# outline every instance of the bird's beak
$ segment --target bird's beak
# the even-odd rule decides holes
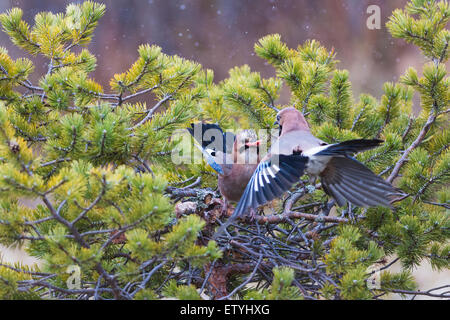
[[[275,122],[272,124],[275,126],[279,126],[279,123],[276,119]]]
[[[250,147],[257,147],[261,144],[261,140],[258,140],[254,142],[249,142],[245,143],[245,145],[247,148]]]

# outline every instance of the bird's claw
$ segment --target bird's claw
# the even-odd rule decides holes
[[[248,215],[248,220],[249,218],[250,222],[253,222],[256,218],[256,210],[254,208],[250,208]]]

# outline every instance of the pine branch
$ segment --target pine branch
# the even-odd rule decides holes
[[[305,219],[310,221],[319,222],[343,223],[347,223],[350,221],[345,218],[326,216],[311,214],[299,212],[292,211],[288,211],[280,215],[256,216],[255,219],[260,224],[267,224],[265,223],[276,224],[285,222],[289,219]]]
[[[443,285],[445,286],[441,286],[434,288],[430,289],[426,291],[415,291],[396,289],[379,289],[379,290],[392,293],[397,293],[403,295],[413,295],[412,299],[413,299],[418,295],[433,297],[438,298],[449,299],[450,297],[450,293],[449,291],[441,293],[434,293],[434,291],[450,288],[450,285]]]
[[[147,113],[145,117],[140,121],[132,127],[126,129],[129,130],[133,130],[139,127],[149,120],[158,109],[166,102],[172,98],[172,95],[167,95],[162,99],[150,109],[146,111]]]
[[[411,152],[421,144],[425,137],[428,132],[436,120],[437,117],[432,110],[429,116],[426,123],[422,128],[419,134],[412,144],[404,151],[402,157],[397,161],[391,174],[386,180],[391,183],[398,175],[400,171],[404,164],[408,161],[408,157]]]

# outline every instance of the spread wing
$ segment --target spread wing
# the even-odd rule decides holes
[[[256,169],[246,187],[243,194],[232,215],[227,222],[227,225],[236,218],[243,215],[250,208],[254,209],[278,197],[291,188],[294,183],[296,183],[303,174],[308,158],[300,155],[273,155],[268,159],[261,162]]]
[[[227,221],[218,229],[213,238],[215,239],[238,217],[242,216],[250,208],[254,209],[280,196],[291,188],[294,183],[296,183],[303,174],[309,158],[299,155],[272,155],[269,159],[260,162],[247,185],[242,196],[233,213]]]
[[[373,173],[370,169],[355,159],[348,157],[332,157],[326,168],[321,174],[321,180],[323,188],[326,193],[334,198],[339,206],[345,206],[347,201],[357,206],[364,207],[381,206],[392,207],[391,203],[396,197],[404,195],[402,191],[393,187],[392,185]]]

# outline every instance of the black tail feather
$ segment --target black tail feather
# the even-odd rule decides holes
[[[330,145],[325,149],[316,154],[319,155],[328,156],[343,155],[352,155],[359,152],[367,150],[372,149],[379,146],[384,141],[377,139],[357,139],[353,140],[350,140],[335,144]]]

